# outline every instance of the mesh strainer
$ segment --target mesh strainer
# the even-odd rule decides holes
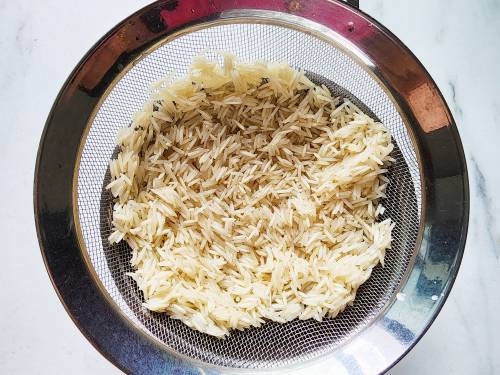
[[[75,322],[94,345],[114,363],[129,373],[218,373],[225,372],[368,373],[383,372],[405,354],[425,331],[440,309],[457,273],[464,246],[468,216],[468,186],[464,155],[454,122],[435,84],[413,55],[387,30],[359,11],[343,3],[321,0],[298,1],[222,0],[204,1],[159,1],[136,13],[117,26],[88,53],[66,82],[51,112],[41,141],[35,177],[35,211],[40,242],[47,268],[61,299]],[[391,131],[396,146],[393,156],[397,162],[390,168],[385,215],[396,222],[392,250],[387,254],[385,267],[376,267],[370,279],[360,288],[355,303],[335,319],[295,321],[283,325],[270,322],[259,328],[234,333],[223,341],[192,330],[179,321],[148,311],[142,307],[143,297],[133,281],[124,274],[130,270],[130,251],[125,244],[109,246],[112,198],[104,188],[109,180],[108,162],[116,153],[115,141],[117,130],[126,125],[147,98],[149,85],[168,74],[183,76],[193,57],[201,53],[212,54],[220,50],[232,52],[242,60],[286,61],[295,67],[304,69],[313,81],[326,84],[334,94],[350,98],[367,113],[383,122]]]

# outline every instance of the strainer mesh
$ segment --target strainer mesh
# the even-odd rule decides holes
[[[253,23],[238,23],[210,27],[185,34],[159,47],[136,64],[114,87],[99,109],[91,125],[81,156],[77,186],[78,213],[83,239],[91,261],[104,287],[121,310],[142,329],[176,351],[211,364],[233,367],[262,368],[283,366],[315,357],[337,347],[372,322],[386,304],[392,300],[402,278],[410,265],[420,224],[421,189],[419,169],[413,146],[406,128],[396,108],[381,86],[356,62],[331,44],[309,34],[286,27]],[[307,70],[312,78],[327,84],[334,93],[349,97],[364,110],[384,123],[391,131],[397,146],[393,154],[397,161],[389,170],[390,183],[387,192],[385,217],[389,217],[397,223],[393,233],[392,249],[387,253],[385,267],[376,266],[371,277],[359,290],[355,303],[335,319],[325,319],[322,323],[311,320],[291,322],[283,325],[270,322],[260,328],[234,332],[224,341],[197,332],[163,314],[151,313],[142,307],[143,297],[132,279],[123,274],[132,270],[129,263],[131,250],[124,244],[109,246],[107,238],[111,232],[112,197],[103,188],[109,180],[108,162],[116,151],[115,139],[118,129],[129,124],[132,114],[139,110],[147,99],[149,85],[168,74],[183,76],[195,55],[203,52],[217,58],[211,51],[227,50],[245,61],[287,61],[290,65]]]

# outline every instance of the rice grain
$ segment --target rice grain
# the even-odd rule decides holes
[[[120,147],[118,157],[110,162],[111,181],[107,187],[116,199],[113,211],[113,231],[109,238],[112,243],[126,241],[132,249],[133,278],[144,294],[144,306],[153,311],[164,312],[201,332],[218,337],[228,335],[230,330],[257,327],[269,320],[285,323],[294,319],[322,319],[326,316],[333,317],[353,303],[357,290],[369,277],[373,268],[384,259],[385,251],[390,247],[393,224],[390,220],[376,221],[384,209],[379,202],[385,195],[387,166],[394,160],[389,156],[393,148],[389,131],[347,100],[333,97],[326,87],[315,85],[303,73],[283,63],[239,63],[230,55],[224,55],[224,67],[200,57],[195,59],[185,80],[155,84],[151,98],[129,126],[119,132],[117,140]]]

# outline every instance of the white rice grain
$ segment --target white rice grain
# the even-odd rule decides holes
[[[164,312],[197,330],[218,337],[228,335],[231,330],[258,327],[267,319],[283,323],[297,318],[322,320],[324,316],[334,317],[354,300],[358,287],[368,279],[373,268],[384,259],[385,251],[390,247],[393,224],[389,219],[377,222],[384,209],[379,202],[385,195],[387,165],[394,160],[389,156],[393,148],[389,131],[348,101],[333,97],[326,87],[315,86],[304,74],[283,63],[238,63],[231,55],[224,55],[224,68],[201,57],[195,59],[186,78],[175,82],[163,82],[154,86],[151,99],[134,118],[132,125],[120,131],[117,140],[121,150],[117,158],[110,163],[111,182],[107,186],[115,197],[111,243],[126,241],[132,249],[133,278],[144,293],[145,307],[153,311]]]

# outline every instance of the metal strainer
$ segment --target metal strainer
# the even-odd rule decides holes
[[[48,271],[63,303],[79,328],[99,350],[124,371],[135,373],[175,372],[186,373],[265,372],[281,371],[301,373],[377,373],[387,369],[406,353],[426,330],[441,308],[455,278],[463,252],[468,218],[468,185],[464,154],[453,119],[435,84],[417,60],[390,32],[358,10],[340,2],[321,0],[298,1],[224,0],[203,1],[181,0],[157,2],[141,10],[118,25],[97,44],[79,64],[64,86],[51,112],[41,141],[35,177],[35,212],[40,243]],[[220,50],[231,52],[244,61],[285,61],[294,67],[304,69],[313,81],[326,84],[334,94],[350,98],[367,113],[383,122],[391,131],[396,148],[392,155],[397,161],[390,169],[385,214],[396,223],[392,248],[387,254],[385,266],[375,268],[370,279],[360,288],[355,303],[334,319],[295,321],[285,324],[269,322],[261,327],[233,333],[223,341],[195,331],[180,322],[142,308],[143,296],[129,276],[131,251],[125,244],[111,246],[107,239],[111,229],[112,197],[104,188],[109,181],[108,162],[116,153],[117,130],[126,125],[147,99],[149,85],[168,74],[184,75],[194,56],[204,53],[216,59]]]

